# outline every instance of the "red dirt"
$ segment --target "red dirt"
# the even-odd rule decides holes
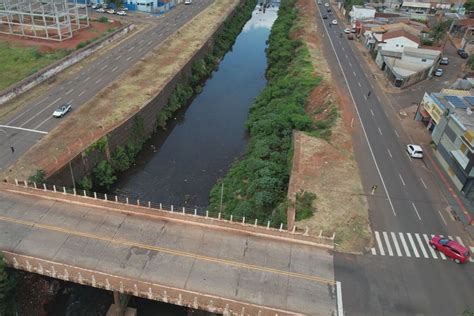
[[[91,21],[90,26],[86,28],[73,32],[73,38],[61,42],[49,40],[36,39],[4,34],[0,34],[0,41],[6,41],[15,45],[30,46],[36,46],[42,52],[50,52],[57,49],[65,49],[74,50],[79,43],[88,41],[101,36],[106,33],[108,29],[118,27],[122,24],[118,21],[107,23],[102,23],[94,21]]]

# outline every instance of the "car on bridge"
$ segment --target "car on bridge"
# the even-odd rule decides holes
[[[406,147],[406,149],[408,153],[411,158],[423,158],[423,150],[421,147],[421,146],[413,144],[408,144]]]
[[[72,107],[70,103],[65,103],[54,111],[53,116],[53,117],[57,118],[61,118],[65,116],[71,109]]]
[[[351,33],[351,29],[349,28],[345,28],[344,31],[345,34],[350,34]]]
[[[333,19],[331,23],[334,25],[337,25],[338,24],[337,20],[334,19],[334,21]]]
[[[185,0],[184,3],[185,5],[189,5],[192,4],[192,0]]]
[[[459,264],[469,262],[470,254],[468,249],[455,241],[444,237],[439,235],[431,238],[429,242],[430,246],[434,249],[439,251],[454,261]]]

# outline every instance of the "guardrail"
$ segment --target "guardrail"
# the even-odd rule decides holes
[[[76,190],[75,188],[57,187],[55,185],[25,181],[20,181],[14,178],[14,184],[5,180],[1,188],[18,193],[28,194],[32,192],[40,198],[49,198],[73,203],[84,204],[88,204],[100,208],[105,208],[114,211],[127,212],[139,215],[148,215],[159,216],[201,225],[209,225],[223,229],[238,231],[246,233],[250,233],[258,236],[269,237],[286,241],[290,241],[330,249],[334,248],[335,232],[328,236],[321,231],[317,234],[311,235],[308,227],[300,228],[295,225],[292,230],[288,230],[284,223],[275,224],[270,221],[263,222],[253,219],[231,215],[225,215],[220,212],[210,212],[204,209],[181,207],[126,197],[82,190]]]

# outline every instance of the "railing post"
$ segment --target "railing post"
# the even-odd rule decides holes
[[[126,197],[126,204],[129,204],[129,199],[130,198]]]
[[[194,212],[194,216],[197,216],[197,209],[195,207]]]
[[[182,214],[185,214],[185,207],[182,207]]]
[[[115,195],[115,202],[118,202],[118,197],[119,196]]]
[[[15,178],[15,183],[17,187],[19,185],[18,182],[17,178]]]
[[[257,227],[258,219],[255,219],[255,223],[254,226]]]
[[[83,196],[86,197],[87,195],[86,190],[83,190]]]
[[[24,184],[25,188],[28,188],[28,181],[26,180],[25,179]]]
[[[94,199],[97,199],[97,194],[98,193],[94,192]]]
[[[108,201],[108,198],[106,192],[104,195],[104,200]]]
[[[242,224],[245,224],[245,215],[242,220]]]
[[[206,218],[210,217],[209,216],[209,212],[210,211],[206,210]]]
[[[292,233],[294,234],[296,230],[296,225],[293,225]]]
[[[56,192],[58,192],[56,190],[56,186],[54,184],[53,187],[53,191]]]
[[[151,201],[148,201],[148,208],[151,208]]]
[[[234,221],[233,220],[233,214],[231,214],[230,217],[230,222]]]
[[[268,221],[267,224],[267,229],[271,228],[270,227],[270,221]]]
[[[218,218],[220,221],[221,217],[221,212],[219,212],[218,214]]]
[[[37,185],[36,182],[33,182],[34,188],[37,189]]]
[[[63,186],[63,194],[67,194],[65,186]]]
[[[280,224],[280,229],[279,230],[280,232],[283,231],[283,223]]]
[[[73,195],[76,196],[77,195],[76,188],[73,188]]]
[[[44,191],[47,191],[47,187],[45,183],[43,183],[43,187]]]
[[[140,201],[141,200],[137,199],[137,205],[140,206]]]
[[[159,207],[162,211],[163,207],[162,209],[162,203],[159,203]]]
[[[171,206],[171,212],[175,211],[174,210],[174,206],[172,204]]]

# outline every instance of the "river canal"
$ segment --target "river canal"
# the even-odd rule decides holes
[[[264,12],[256,8],[237,39],[231,50],[225,55],[218,68],[207,81],[202,91],[187,108],[182,108],[168,124],[166,131],[161,131],[152,136],[138,157],[136,165],[121,175],[112,190],[117,194],[168,205],[195,207],[205,207],[208,203],[209,192],[218,179],[226,173],[232,163],[243,154],[247,142],[245,124],[250,106],[266,85],[265,72],[267,65],[265,50],[271,27],[277,16],[277,7],[272,6]],[[56,299],[48,307],[48,315],[100,315],[108,308],[113,296],[106,291],[61,282],[65,295],[56,295]],[[206,315],[204,312],[194,311],[167,304],[153,302],[145,299],[133,298],[129,305],[137,308],[140,315]]]

